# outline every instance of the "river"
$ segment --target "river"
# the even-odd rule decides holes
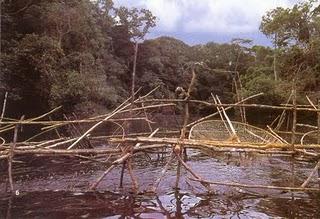
[[[148,157],[143,154],[134,157],[134,172],[138,179],[140,188],[140,194],[132,194],[130,179],[126,171],[123,189],[119,190],[119,178],[121,167],[116,168],[110,172],[94,192],[85,190],[106,170],[107,165],[86,161],[81,159],[61,158],[18,158],[19,162],[14,164],[14,177],[16,194],[10,195],[5,192],[6,182],[6,164],[2,163],[0,171],[1,176],[0,183],[0,218],[320,218],[320,193],[312,192],[288,192],[276,190],[252,189],[244,189],[222,186],[212,186],[214,193],[210,194],[199,183],[188,180],[188,173],[183,168],[180,189],[174,189],[176,165],[171,165],[164,179],[160,184],[156,195],[145,192],[152,186],[166,162],[168,154],[159,158],[155,154]],[[213,154],[208,152],[204,153],[197,150],[188,150],[188,164],[200,175],[205,179],[223,182],[232,182],[267,185],[284,186],[300,185],[308,176],[315,164],[314,162],[294,161],[287,157],[283,158],[253,154],[249,155],[239,154]],[[310,185],[315,187],[319,186],[315,176]],[[294,170],[294,178],[291,171]]]

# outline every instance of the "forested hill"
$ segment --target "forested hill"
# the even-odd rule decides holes
[[[202,45],[190,46],[179,40],[169,37],[161,37],[156,39],[142,41],[147,31],[151,30],[155,19],[149,10],[139,9],[115,8],[111,0],[98,1],[80,0],[3,0],[1,7],[1,53],[0,94],[1,100],[8,91],[8,107],[5,116],[16,117],[24,114],[28,117],[37,115],[62,104],[64,113],[76,112],[81,115],[85,115],[102,112],[115,107],[130,96],[131,78],[134,50],[134,41],[139,39],[136,86],[142,88],[142,92],[146,92],[159,85],[160,89],[155,93],[156,97],[173,97],[176,86],[185,86],[190,78],[184,67],[191,62],[203,62],[207,67],[198,69],[198,81],[191,97],[206,100],[210,100],[210,93],[218,94],[226,102],[235,101],[232,86],[233,75],[220,70],[238,71],[243,82],[243,96],[264,91],[264,96],[256,101],[272,104],[278,104],[288,97],[294,75],[297,79],[298,91],[312,93],[320,92],[320,10],[319,3],[310,0],[303,4],[298,4],[291,9],[277,8],[263,16],[260,30],[274,42],[274,48],[252,45],[250,40],[237,39],[229,43],[219,44],[212,42]]]

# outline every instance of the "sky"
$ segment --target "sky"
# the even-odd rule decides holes
[[[157,26],[149,31],[147,38],[155,38],[161,36],[171,36],[179,39],[191,45],[199,44],[203,44],[210,41],[217,42],[229,42],[234,38],[248,38],[253,40],[254,44],[271,45],[270,40],[265,37],[259,30],[259,26],[263,15],[268,11],[277,7],[291,7],[300,0],[114,0],[115,6],[120,6],[144,8],[149,9],[157,18]]]

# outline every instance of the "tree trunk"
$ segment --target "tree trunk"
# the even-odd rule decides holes
[[[135,83],[136,67],[137,62],[138,46],[138,42],[135,42],[134,57],[133,65],[132,78],[132,85],[131,89],[132,88],[131,92],[132,100],[131,100],[133,104],[134,99],[135,87]]]
[[[274,78],[276,82],[278,79],[278,75],[276,65],[277,61],[276,63],[277,59],[276,61],[277,49],[277,35],[275,32],[274,47],[274,58],[273,62]]]

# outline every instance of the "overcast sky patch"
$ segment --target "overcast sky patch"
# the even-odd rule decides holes
[[[298,0],[201,0],[199,1],[191,0],[122,0],[114,0],[116,6],[123,5],[129,7],[140,7],[148,9],[157,17],[157,27],[153,29],[153,35],[163,34],[176,36],[172,33],[187,34],[193,34],[211,35],[215,34],[220,36],[222,35],[231,36],[239,34],[240,35],[255,35],[259,33],[259,26],[261,21],[261,17],[268,11],[277,7],[291,7]]]

